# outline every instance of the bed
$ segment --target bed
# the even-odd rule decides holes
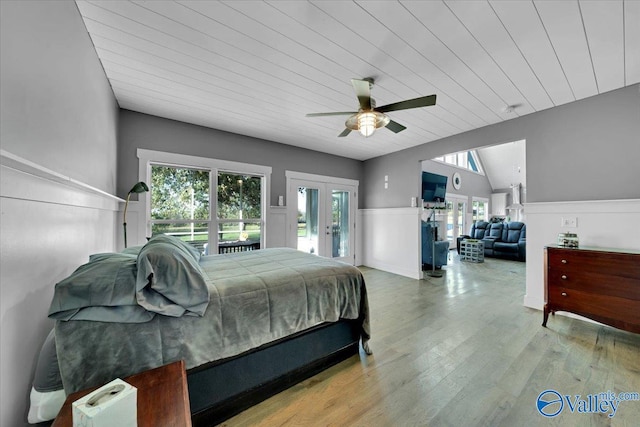
[[[360,351],[369,355],[369,313],[364,279],[358,269],[347,264],[285,248],[269,249],[204,257],[179,240],[168,236],[157,236],[142,247],[118,254],[100,254],[92,256],[89,263],[75,271],[84,280],[66,280],[57,284],[49,315],[55,319],[55,343],[60,375],[66,394],[89,387],[96,386],[180,359],[186,362],[193,425],[214,425],[257,402]]]

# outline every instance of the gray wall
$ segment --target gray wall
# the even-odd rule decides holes
[[[363,185],[364,201],[362,208],[378,208],[406,206],[410,197],[418,195],[420,190],[420,160],[430,159],[449,153],[490,145],[526,139],[527,185],[527,202],[607,200],[640,198],[640,134],[640,85],[636,84],[621,89],[479,129],[442,139],[405,150],[365,161]],[[384,175],[389,175],[389,191],[384,190]]]
[[[362,162],[332,155],[217,130],[121,109],[120,120],[118,163],[118,194],[126,194],[138,178],[138,159],[135,151],[140,148],[233,161],[272,166],[271,189],[271,205],[277,205],[278,195],[284,195],[286,204],[286,187],[285,170],[332,176],[362,181]]]
[[[26,1],[0,1],[0,81],[1,93],[0,124],[2,149],[61,174],[112,194],[115,190],[118,107],[74,2]],[[113,250],[118,201],[110,200],[111,209],[99,208],[105,199],[90,194],[52,181],[34,177],[2,166],[0,201],[2,206],[0,288],[1,323],[0,396],[0,425],[8,427],[25,425],[31,383],[38,352],[44,338],[54,324],[47,315],[55,283],[69,274],[92,253]]]
[[[116,160],[114,145],[117,122],[117,106],[81,17],[74,2],[20,1],[2,1],[2,73],[0,77],[2,91],[0,112],[2,119],[0,134],[3,149],[60,173],[111,193],[115,190],[116,180],[114,165]]]

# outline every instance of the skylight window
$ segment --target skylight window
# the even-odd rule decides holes
[[[480,174],[484,174],[481,168],[476,151],[474,150],[470,150],[457,153],[450,154],[434,158],[433,160],[442,162],[451,165],[465,169],[467,169]]]

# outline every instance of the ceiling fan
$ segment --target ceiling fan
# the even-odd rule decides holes
[[[353,130],[358,130],[363,136],[367,137],[373,134],[377,128],[385,127],[396,133],[403,131],[406,127],[390,119],[385,113],[394,111],[431,106],[436,104],[436,95],[431,95],[385,105],[380,107],[376,107],[375,100],[371,98],[371,89],[374,83],[373,78],[353,79],[351,81],[360,105],[358,112],[341,112],[311,113],[305,116],[310,117],[344,115],[351,115],[345,122],[346,129],[337,136],[341,137],[345,137]]]

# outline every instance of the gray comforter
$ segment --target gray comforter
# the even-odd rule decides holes
[[[368,305],[363,277],[358,269],[350,265],[288,249],[281,248],[202,257],[199,264],[205,274],[210,300],[203,317],[188,316],[178,317],[155,315],[150,321],[142,323],[118,323],[80,320],[56,321],[55,331],[58,360],[66,394],[92,386],[98,386],[118,377],[123,377],[184,358],[188,369],[213,361],[240,354],[251,349],[325,322],[332,322],[341,319],[362,319],[362,346],[368,353],[369,325]]]

